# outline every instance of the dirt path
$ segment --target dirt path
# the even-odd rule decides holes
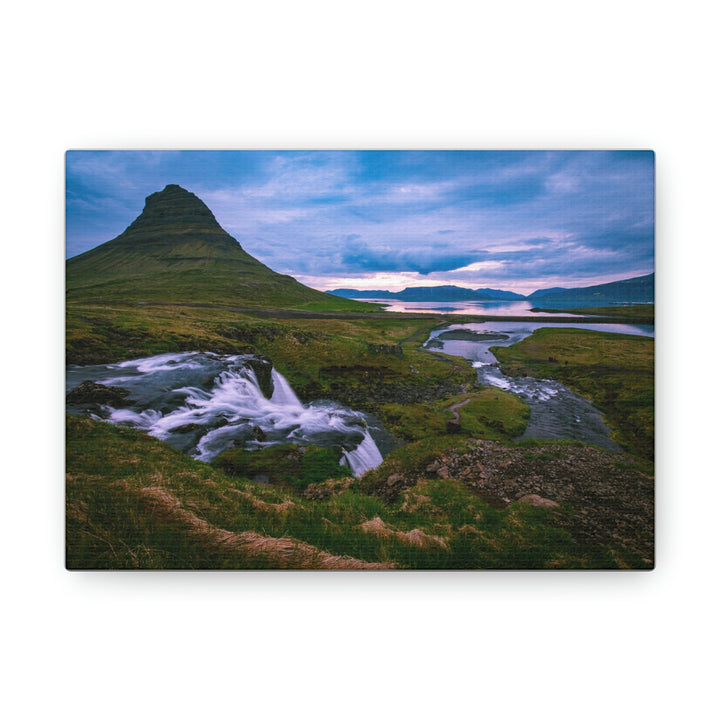
[[[471,397],[461,402],[451,405],[448,409],[453,415],[454,422],[460,424],[460,416],[458,410],[460,408],[467,404],[471,401]]]

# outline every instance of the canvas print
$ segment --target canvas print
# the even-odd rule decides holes
[[[654,155],[651,151],[72,151],[66,153],[66,568],[73,570],[534,570],[653,569],[654,563]]]

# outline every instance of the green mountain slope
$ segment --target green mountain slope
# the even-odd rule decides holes
[[[277,308],[304,307],[329,310],[363,310],[367,305],[350,300],[332,297],[303,285],[290,276],[278,274],[251,256],[220,226],[210,210],[198,197],[177,185],[168,185],[164,190],[148,196],[142,214],[119,236],[89,251],[68,260],[66,264],[66,297],[69,302],[169,302]]]

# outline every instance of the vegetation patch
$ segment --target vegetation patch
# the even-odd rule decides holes
[[[593,405],[605,413],[613,432],[614,439],[624,448],[650,460],[654,458],[654,340],[650,338],[569,328],[540,328],[523,341],[509,347],[493,347],[492,351],[500,362],[503,372],[509,375],[526,375],[545,378],[554,378],[589,398]]]
[[[319,483],[331,478],[343,477],[348,474],[348,468],[340,466],[341,449],[337,447],[302,446],[289,444],[283,444],[252,451],[236,448],[228,449],[216,457],[212,464],[232,476],[275,485],[287,485],[303,491],[310,483]]]
[[[419,474],[414,486],[402,488],[393,503],[374,491],[382,479],[389,481],[385,464],[359,480],[328,480],[308,486],[305,496],[288,487],[257,484],[188,457],[161,442],[133,430],[83,418],[67,417],[67,568],[168,569],[236,568],[453,569],[467,568],[634,567],[643,565],[628,549],[603,541],[577,540],[570,526],[563,525],[566,509],[552,510],[514,502],[502,509],[491,507],[461,476],[460,465],[450,463],[449,477],[427,477],[427,468],[447,457],[471,457],[476,441],[454,437],[427,440],[401,449],[388,459],[390,470]],[[330,490],[325,494],[313,496],[311,487]]]

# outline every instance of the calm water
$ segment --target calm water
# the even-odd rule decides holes
[[[384,306],[386,311],[396,312],[466,314],[486,315],[542,317],[547,316],[557,316],[576,317],[573,313],[563,312],[546,313],[542,312],[532,312],[532,308],[539,306],[557,310],[562,310],[570,307],[577,306],[577,301],[570,303],[551,303],[543,304],[541,298],[534,303],[526,300],[518,301],[499,300],[495,301],[437,301],[411,302],[399,300],[375,298],[371,299],[361,298],[366,302],[378,303]]]
[[[538,317],[549,313],[535,313],[531,312],[533,305],[530,301],[454,301],[410,302],[398,300],[378,299],[363,299],[363,301],[382,304],[386,311],[395,312],[430,313],[499,315]],[[552,315],[560,315],[574,316],[568,313],[552,313]]]

